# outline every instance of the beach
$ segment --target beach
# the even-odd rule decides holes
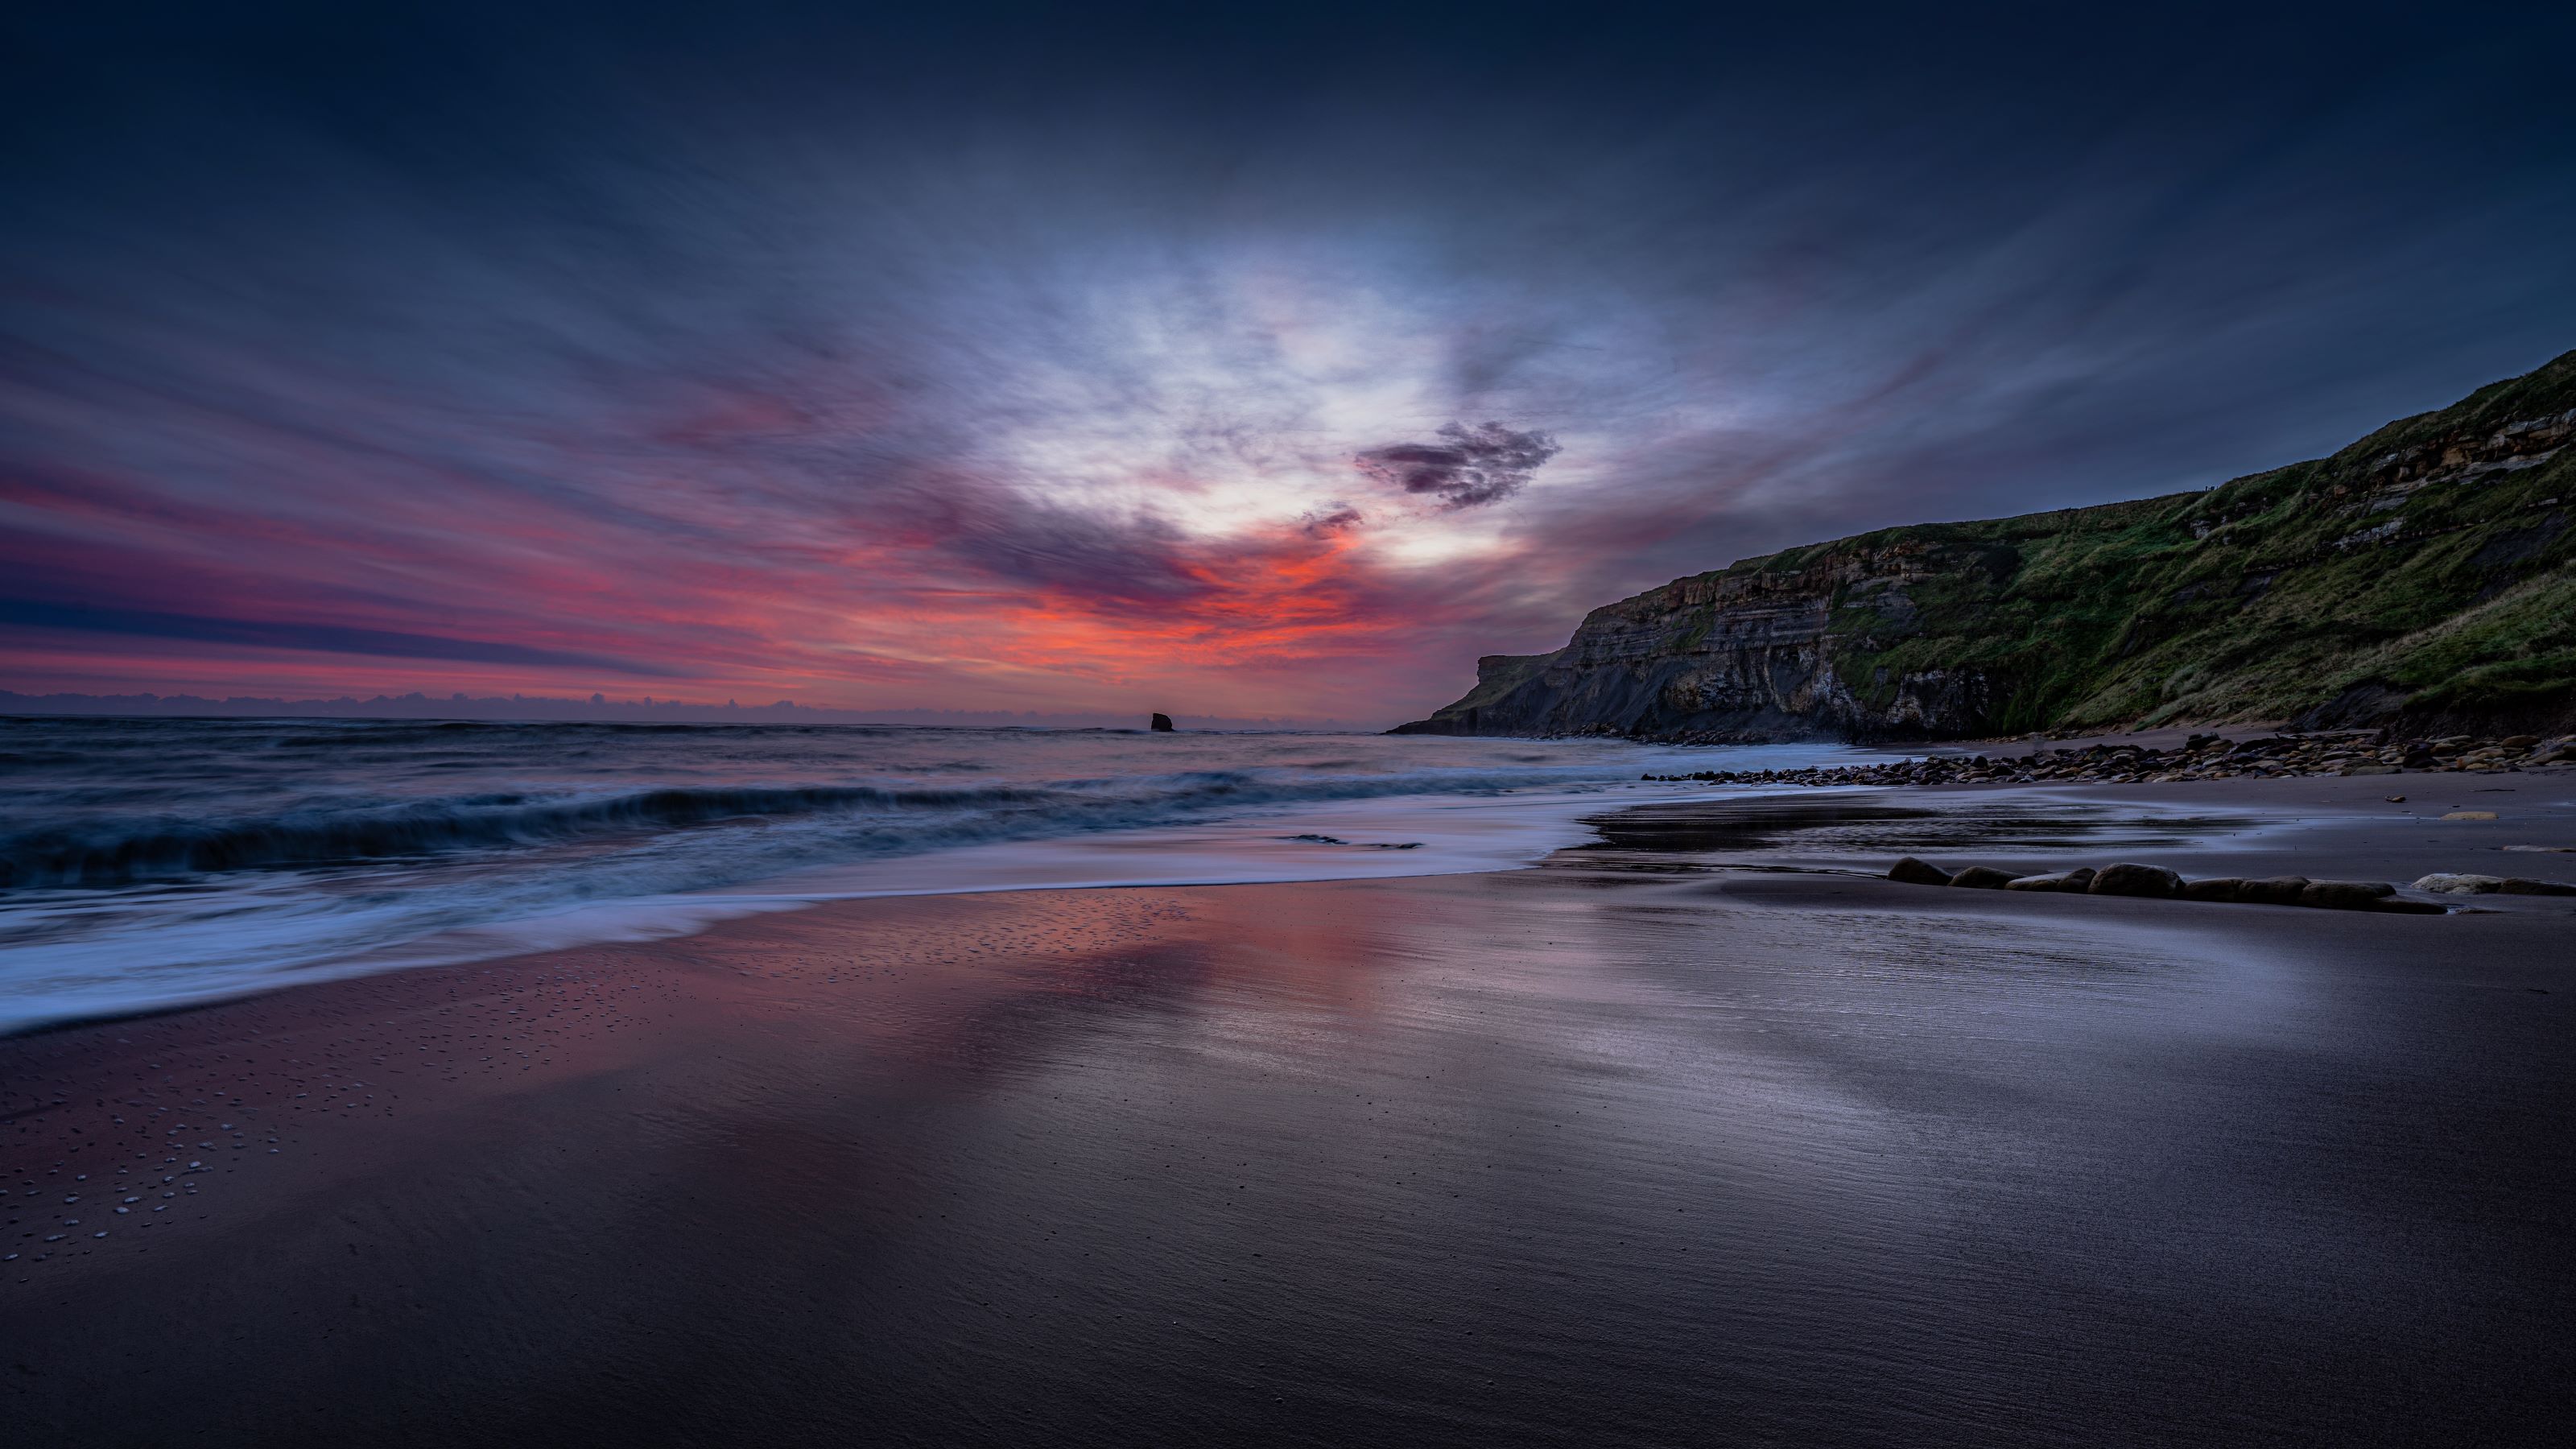
[[[2576,879],[2576,790],[2562,773],[1820,792],[1635,807],[1531,868],[1416,878],[855,899],[725,921],[700,934],[406,970],[0,1039],[2,1424],[12,1445],[597,1442],[1675,1444],[2544,1443],[2576,1405],[2565,1349],[2576,1084],[2576,900],[2481,896],[2424,916],[1928,888],[1878,878],[1896,855],[2033,870],[2132,859],[2212,874],[2410,879],[2438,870]]]

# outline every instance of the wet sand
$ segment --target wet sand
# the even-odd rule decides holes
[[[2412,877],[2440,869],[2576,879],[2576,794],[2564,779],[2401,776],[2195,786],[1840,792],[1633,811],[1594,846],[1517,873],[1344,883],[868,900],[736,922],[702,936],[316,985],[214,1007],[0,1042],[0,1439],[12,1444],[1261,1442],[1331,1444],[2551,1442],[2576,1403],[2566,1346],[2576,1195],[2576,900],[2485,898],[2440,918],[1937,890],[1869,878],[1901,849],[1956,866],[2166,862],[2193,874]]]

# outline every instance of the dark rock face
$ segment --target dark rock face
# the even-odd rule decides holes
[[[2097,873],[2089,887],[2089,893],[2163,899],[2178,895],[2182,888],[2182,879],[2176,872],[2163,867],[2130,863],[2116,863],[2106,867]]]
[[[1745,741],[1844,737],[1941,737],[1973,730],[1986,721],[1984,678],[1975,671],[1934,669],[1895,676],[1865,700],[1846,685],[1836,667],[1833,599],[1839,586],[1861,587],[1884,606],[1904,599],[1902,585],[1957,561],[1947,555],[1900,547],[1884,559],[1779,574],[1746,566],[1683,580],[1593,612],[1562,651],[1543,656],[1489,656],[1480,660],[1478,689],[1429,719],[1398,727],[1398,733],[1711,735]]]
[[[2211,878],[2187,882],[2182,889],[2182,898],[2192,901],[2227,903],[2237,901],[2245,882],[2236,878]]]
[[[1914,857],[1907,856],[1898,860],[1888,873],[1887,880],[1920,885],[1943,886],[1951,885],[1951,874]]]
[[[2573,352],[2526,376],[2489,387],[2453,407],[2393,423],[2331,457],[2245,477],[2205,492],[1977,522],[1895,528],[1740,561],[1594,610],[1555,653],[1480,659],[1477,686],[1460,700],[1396,732],[1480,735],[1615,735],[1709,744],[1810,738],[1935,739],[2178,720],[2299,719],[2305,726],[2405,727],[2423,735],[2512,725],[2540,735],[2576,727],[2576,654],[2524,651],[2512,641],[2555,637],[2576,595],[2576,367]],[[2438,626],[2474,608],[2483,642],[2465,650]],[[2398,761],[2368,761],[2354,771],[2375,774]]]
[[[2298,905],[2309,882],[2305,877],[2287,876],[2241,882],[2235,898],[2239,903],[2280,905]]]
[[[1150,730],[1154,732],[1173,732],[1176,728],[1170,717],[1158,712],[1152,714],[1150,718]]]
[[[1988,889],[2003,889],[2016,878],[2009,872],[1984,866],[1971,866],[1958,872],[1951,877],[1948,884],[1953,887]]]

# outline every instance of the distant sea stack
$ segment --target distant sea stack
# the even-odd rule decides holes
[[[1745,560],[1595,610],[1554,654],[1483,657],[1470,694],[1396,733],[1511,735],[1594,734],[1720,743],[1812,738],[1917,739],[2174,723],[2285,719],[2301,725],[2552,732],[2576,728],[2576,563],[2576,352],[2523,377],[2485,387],[2456,406],[2393,423],[2330,457],[2241,478],[2207,491],[1990,521],[1899,527]]]
[[[1151,714],[1149,727],[1152,732],[1172,732],[1176,729],[1171,718],[1167,715],[1158,712]]]

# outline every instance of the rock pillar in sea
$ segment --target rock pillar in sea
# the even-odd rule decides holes
[[[1150,729],[1155,732],[1171,732],[1175,730],[1174,723],[1168,715],[1157,712],[1150,715]]]

